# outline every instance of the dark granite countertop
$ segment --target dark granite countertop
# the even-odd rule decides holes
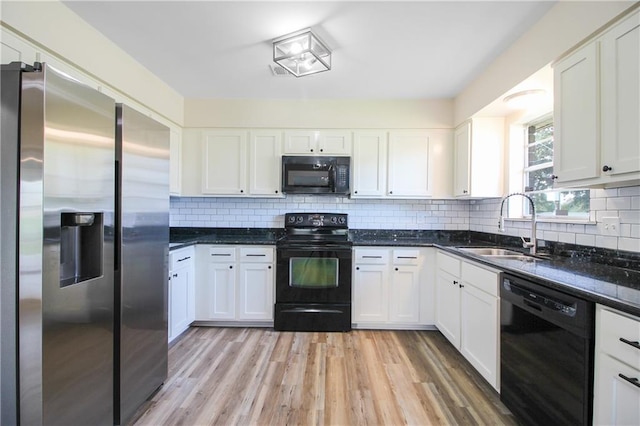
[[[172,250],[195,244],[221,244],[254,245],[274,245],[283,232],[282,230],[269,228],[171,228],[170,233],[170,250]]]
[[[461,247],[501,247],[523,251],[519,238],[468,231],[390,230],[350,230],[350,239],[354,246],[380,246],[437,247],[449,252],[528,279],[533,279],[541,284],[562,291],[636,315],[640,317],[640,254],[558,243],[546,243],[539,249],[546,257],[525,261],[512,259],[488,258],[460,251]],[[278,228],[171,228],[170,249],[175,249],[194,244],[274,245],[285,231]]]

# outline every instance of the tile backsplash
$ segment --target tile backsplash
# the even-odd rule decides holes
[[[284,224],[284,214],[290,212],[329,212],[349,214],[349,227],[356,229],[410,229],[433,230],[469,230],[469,202],[465,200],[363,200],[329,196],[305,196],[297,195],[279,199],[249,198],[214,198],[192,197],[171,198],[171,210],[170,225],[176,227],[215,227],[282,228]]]
[[[567,223],[537,222],[537,238],[542,240],[619,250],[640,252],[640,186],[606,189],[591,189],[590,216],[588,223]],[[469,230],[474,231],[493,233],[500,233],[497,227],[501,200],[497,199],[470,200],[470,209]],[[505,234],[515,236],[522,236],[529,237],[531,224],[528,220],[507,220],[505,222]],[[608,235],[601,222],[604,217],[620,217],[619,236]]]
[[[345,213],[349,214],[349,227],[355,229],[466,230],[493,233],[499,233],[497,226],[501,199],[465,200],[363,200],[344,197],[298,195],[279,199],[249,198],[171,197],[170,225],[174,227],[267,228],[282,228],[285,213],[313,211]],[[538,239],[619,250],[640,252],[640,186],[620,188],[591,190],[591,204],[590,221],[586,223],[556,223],[538,222],[537,235]],[[506,219],[506,235],[529,237],[529,221]],[[608,236],[600,222],[603,217],[620,217],[619,236]]]

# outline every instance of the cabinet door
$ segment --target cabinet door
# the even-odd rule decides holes
[[[385,195],[387,147],[387,139],[386,132],[355,132],[354,136],[353,159],[352,165],[353,175],[353,188],[351,198],[377,197],[381,197]]]
[[[461,352],[480,374],[495,388],[499,391],[498,364],[499,366],[498,351],[499,324],[498,319],[498,298],[490,295],[463,281],[461,291],[460,312],[461,316],[460,348]]]
[[[281,197],[281,167],[282,135],[280,131],[252,131],[250,136],[249,153],[250,164],[249,169],[249,190],[251,195],[255,195],[277,197]]]
[[[454,133],[454,151],[455,155],[454,166],[454,196],[468,196],[470,193],[470,159],[471,137],[471,122],[466,122],[457,128]]]
[[[595,377],[594,402],[594,425],[640,425],[640,388],[637,383],[640,378],[640,370],[631,367],[609,356],[599,352],[596,366]],[[619,375],[621,374],[631,380],[635,379],[635,383],[631,383]]]
[[[227,131],[203,131],[203,181],[202,192],[206,194],[227,195],[245,195],[246,191],[246,147],[247,137],[246,132],[231,130]]]
[[[436,279],[436,325],[439,330],[456,348],[460,349],[460,291],[458,278],[455,277],[439,269]]]
[[[242,263],[240,266],[239,309],[238,318],[242,320],[273,320],[273,313],[274,305],[273,296],[274,288],[273,265],[265,263]]]
[[[600,166],[610,168],[604,175],[613,175],[640,171],[640,13],[639,11],[612,29],[603,36],[601,42],[601,99],[602,151],[603,157]]]
[[[170,272],[169,291],[169,341],[171,341],[189,327],[191,321],[189,317],[190,311],[189,288],[189,282],[190,278],[189,268],[181,268]]]
[[[204,282],[198,283],[198,291],[196,305],[196,319],[201,320],[233,320],[236,316],[235,308],[236,300],[235,287],[236,289],[236,273],[235,264],[220,262],[212,262],[207,265],[207,272]]]
[[[339,131],[323,130],[318,133],[318,150],[320,155],[351,155],[352,147],[352,136],[350,131]]]
[[[181,191],[181,164],[182,160],[181,147],[182,146],[181,133],[175,129],[171,129],[170,132],[170,195],[180,195]]]
[[[11,62],[22,62],[31,65],[38,59],[36,49],[32,46],[6,29],[2,27],[0,38],[0,59],[2,64],[7,64]]]
[[[388,319],[388,264],[382,265],[356,265],[355,270],[354,277],[353,308],[354,306],[353,320],[357,323],[375,323],[386,322]]]
[[[429,166],[429,137],[427,132],[413,131],[396,131],[390,133],[389,139],[388,178],[388,194],[393,197],[418,197],[430,195]]]
[[[392,267],[391,278],[389,289],[389,298],[390,310],[389,317],[391,322],[408,323],[419,323],[420,291],[420,279],[418,266],[396,265]]]
[[[300,130],[298,131],[285,131],[284,136],[284,154],[317,154],[318,136],[319,132],[310,130]]]
[[[555,65],[554,74],[554,173],[557,177],[556,183],[599,177],[599,158],[598,93],[598,78],[597,43],[590,43]]]

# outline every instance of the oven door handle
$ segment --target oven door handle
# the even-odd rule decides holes
[[[321,313],[340,314],[344,313],[343,311],[335,309],[330,309],[310,308],[306,308],[298,307],[300,308],[295,308],[287,309],[280,311],[283,313]]]

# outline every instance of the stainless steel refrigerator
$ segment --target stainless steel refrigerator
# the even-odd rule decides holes
[[[111,424],[113,414],[114,287],[115,149],[114,100],[45,65],[32,70],[18,63],[2,67],[2,210],[9,213],[2,215],[2,269],[9,272],[2,277],[2,354],[3,418],[11,402],[6,402],[5,387],[15,387],[15,415],[21,424]],[[14,382],[4,377],[11,374],[11,365],[5,363],[5,355],[10,356],[14,354]],[[5,168],[14,170],[14,176],[5,175]],[[11,328],[15,335],[5,337]]]
[[[168,342],[167,293],[169,227],[169,128],[125,105],[117,104],[116,150],[118,177],[117,222],[116,280],[116,308],[116,364],[116,424],[126,424],[145,400],[163,383],[167,376],[167,360]]]
[[[47,425],[109,425],[126,420],[166,378],[167,358],[168,156],[168,129],[155,123],[138,124],[138,114],[124,106],[117,108],[114,100],[45,64],[26,65],[15,63],[2,66],[2,129],[0,149],[0,269],[2,281],[0,288],[0,373],[1,399],[0,424]]]

